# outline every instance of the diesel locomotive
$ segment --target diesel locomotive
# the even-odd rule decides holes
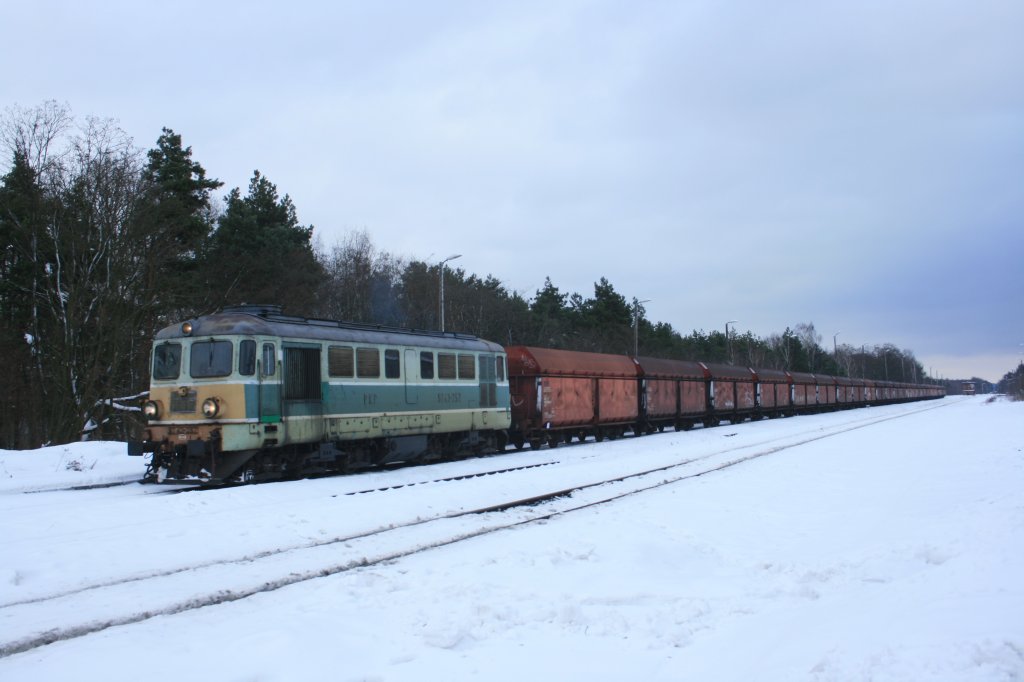
[[[142,440],[129,442],[129,454],[153,453],[144,480],[218,483],[300,476],[387,464],[483,454],[504,448],[511,418],[505,353],[502,346],[464,334],[416,331],[289,316],[271,305],[242,305],[161,329],[154,338],[150,395],[143,409],[148,420]]]
[[[506,445],[539,448],[577,440],[615,438],[629,432],[639,435],[669,428],[682,429],[820,411],[944,397],[942,386],[903,384],[725,365],[495,344],[470,335],[383,327],[290,316],[274,305],[241,305],[164,328],[155,336],[151,358],[151,389],[144,410],[147,422],[142,439],[128,442],[129,455],[151,454],[144,481],[215,484],[304,476],[399,463],[418,463],[504,451]]]

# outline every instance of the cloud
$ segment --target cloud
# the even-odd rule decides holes
[[[328,246],[348,229],[367,229],[378,246],[407,257],[460,251],[466,270],[492,274],[529,296],[549,277],[563,290],[588,294],[602,275],[627,297],[649,298],[648,315],[683,330],[719,328],[729,318],[763,335],[808,320],[856,345],[890,342],[938,357],[977,354],[979,365],[1004,345],[1024,342],[1022,277],[1024,137],[1024,49],[1018,35],[1024,16],[1021,3],[984,0],[967,9],[957,2],[598,3],[183,3],[164,8],[133,4],[39,2],[12,7],[10,26],[48,25],[47,50],[39,49],[31,31],[16,31],[0,44],[5,63],[27,64],[5,73],[4,97],[28,106],[50,97],[71,101],[76,112],[116,116],[142,145],[152,145],[164,124],[180,132],[211,175],[243,188],[256,167],[294,199],[301,221],[314,224]]]

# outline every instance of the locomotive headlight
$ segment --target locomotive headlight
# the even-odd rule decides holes
[[[219,402],[214,398],[209,398],[203,401],[202,408],[203,414],[208,418],[213,418],[219,413]]]
[[[193,326],[191,322],[186,322],[181,325],[181,332],[186,336],[190,336],[193,330]]]
[[[143,413],[147,418],[152,419],[159,417],[160,410],[159,403],[151,400],[145,403],[143,407]]]

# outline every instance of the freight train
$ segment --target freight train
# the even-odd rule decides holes
[[[944,388],[713,364],[516,346],[505,347],[470,335],[382,327],[284,315],[277,305],[241,305],[164,328],[156,334],[151,355],[151,388],[143,409],[147,422],[141,439],[128,442],[129,455],[151,454],[144,481],[213,484],[299,477],[401,463],[421,463],[503,451],[508,446],[537,448],[591,438],[596,440],[718,423],[943,397]]]

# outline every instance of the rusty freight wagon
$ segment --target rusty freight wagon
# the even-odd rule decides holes
[[[862,401],[861,395],[864,382],[847,377],[835,377],[836,387],[836,402],[838,407],[849,407],[854,406]]]
[[[836,378],[829,375],[815,374],[815,381],[817,386],[818,400],[819,407],[828,410],[836,409],[837,397],[837,389]]]
[[[817,388],[815,378],[813,374],[798,372],[789,372],[792,382],[791,386],[792,396],[791,402],[793,414],[804,412],[815,411],[817,408]]]
[[[705,419],[708,408],[708,382],[710,374],[706,366],[698,362],[673,360],[644,357],[637,359],[643,376],[642,383],[643,406],[648,430],[663,430],[667,425],[679,430],[687,430]]]
[[[711,405],[710,416],[706,418],[705,425],[713,426],[718,424],[724,419],[736,424],[755,415],[755,386],[756,376],[750,368],[709,363],[705,365],[709,372]]]
[[[511,400],[512,424],[509,434],[510,442],[520,449],[527,443],[534,449],[546,442],[553,447],[560,441],[570,442],[574,437],[582,441],[592,435],[598,440],[618,437],[628,430],[634,430],[640,417],[639,367],[632,357],[518,346],[507,347]]]
[[[763,369],[755,369],[757,382],[756,397],[759,416],[776,417],[785,415],[790,408],[791,392],[790,387],[792,380],[789,374],[783,370]]]

